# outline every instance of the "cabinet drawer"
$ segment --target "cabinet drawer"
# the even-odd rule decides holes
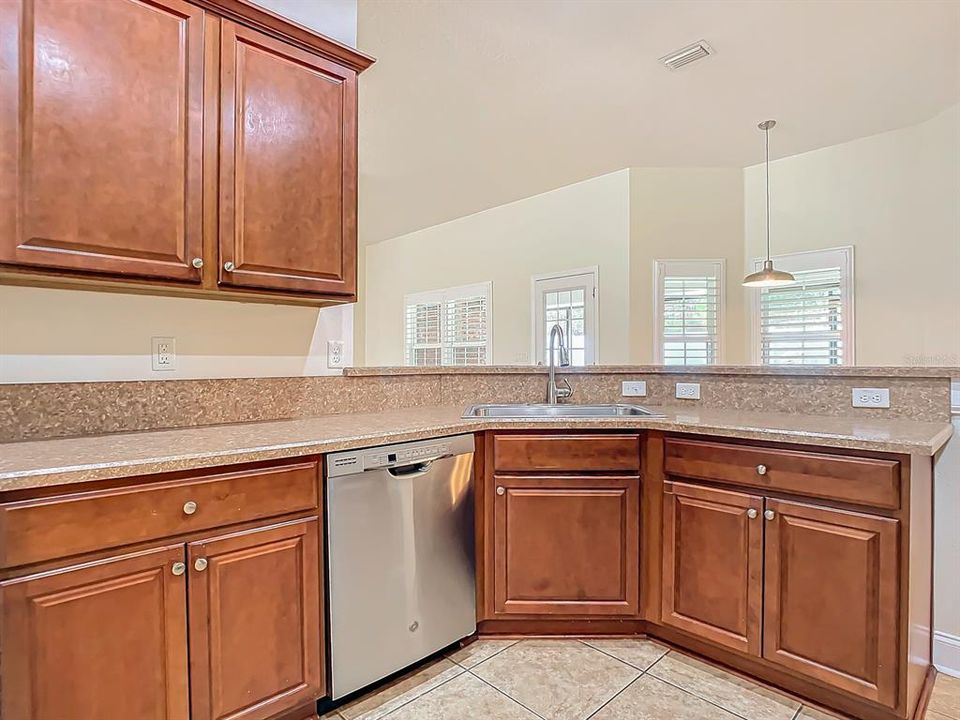
[[[494,467],[496,471],[518,472],[533,471],[571,471],[638,472],[640,465],[640,449],[639,436],[635,434],[590,435],[586,434],[530,435],[501,435],[494,438]]]
[[[669,475],[720,481],[813,497],[893,509],[900,506],[900,465],[897,461],[806,452],[673,438],[665,440],[665,472]]]
[[[11,567],[113,547],[162,538],[168,536],[311,509],[318,508],[318,463],[310,462],[270,468],[234,472],[25,501],[0,505],[0,567]]]

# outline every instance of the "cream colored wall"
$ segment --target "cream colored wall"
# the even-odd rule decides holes
[[[724,282],[725,309],[721,330],[721,363],[740,364],[747,361],[745,340],[746,324],[745,311],[746,293],[739,283],[743,259],[743,180],[740,168],[632,168],[630,172],[631,221],[630,268],[630,298],[631,314],[630,339],[631,361],[637,363],[655,362],[654,265],[655,260],[686,259],[724,259],[727,267]]]
[[[531,279],[532,275],[599,265],[599,360],[603,364],[628,362],[629,294],[629,173],[626,169],[366,247],[365,358],[367,365],[402,365],[403,298],[405,294],[492,280],[493,361],[498,364],[527,363],[531,348]]]
[[[771,218],[773,254],[854,245],[856,309],[855,344],[857,365],[960,365],[960,106],[955,106],[928,122],[779,160],[771,164]],[[745,231],[746,259],[758,257],[763,253],[763,166],[754,166],[744,170]],[[790,132],[785,122],[772,133]]]
[[[340,373],[340,369],[328,370],[326,363],[326,340],[344,340],[345,365],[353,364],[353,306],[320,310],[300,307],[33,288],[0,287],[0,382],[44,382],[301,375]],[[357,0],[256,0],[260,5],[348,44],[356,45]],[[175,336],[178,364],[175,371],[152,372],[150,354],[152,336]]]

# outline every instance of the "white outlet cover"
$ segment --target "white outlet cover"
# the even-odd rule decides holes
[[[622,396],[627,397],[645,397],[647,393],[646,385],[646,381],[622,381]]]
[[[342,367],[344,362],[344,342],[341,340],[329,340],[327,343],[327,366],[330,368]]]
[[[151,362],[152,370],[157,371],[172,371],[176,369],[176,340],[172,337],[151,337]]]
[[[680,399],[699,400],[700,398],[700,383],[676,383],[676,398]]]
[[[858,408],[890,408],[889,388],[852,388],[852,406]]]

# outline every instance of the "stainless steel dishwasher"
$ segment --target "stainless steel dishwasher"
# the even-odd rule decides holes
[[[472,434],[333,454],[327,457],[327,514],[331,664],[331,696],[335,700],[389,675],[476,631],[473,478],[474,440]]]

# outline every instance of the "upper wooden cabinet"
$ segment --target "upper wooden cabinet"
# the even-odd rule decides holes
[[[352,295],[356,287],[356,144],[355,113],[345,111],[356,106],[356,72],[239,25],[224,20],[221,41],[220,231],[221,283],[254,287]]]
[[[357,76],[373,59],[240,0],[0,0],[0,25],[5,33],[0,65],[0,272],[6,280],[91,287],[135,285],[140,290],[221,297],[286,298],[310,302],[353,300],[356,290]]]
[[[0,263],[200,282],[200,271],[190,263],[202,254],[203,103],[204,45],[210,38],[204,27],[204,12],[182,0],[71,0],[2,0],[0,7],[4,57],[0,61]]]

